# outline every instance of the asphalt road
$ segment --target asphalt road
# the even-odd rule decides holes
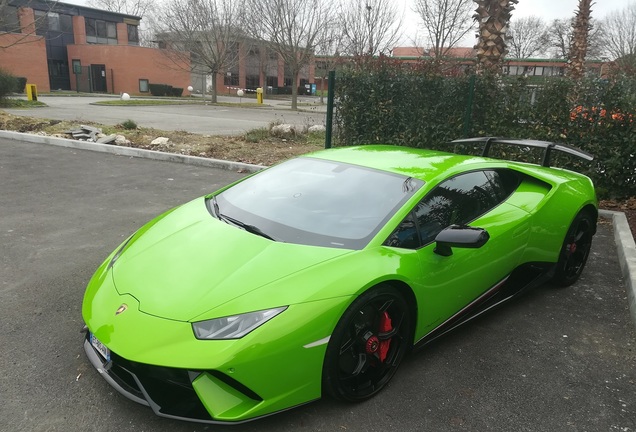
[[[109,97],[40,96],[39,100],[48,106],[26,109],[6,109],[6,111],[16,115],[23,115],[41,118],[74,121],[80,124],[84,121],[92,121],[110,125],[118,124],[130,119],[135,121],[138,125],[163,130],[184,130],[194,133],[216,135],[235,135],[250,130],[267,126],[273,122],[294,124],[300,127],[325,124],[326,116],[325,112],[318,112],[309,107],[307,112],[294,112],[289,109],[290,101],[271,101],[273,108],[243,108],[197,104],[191,105],[121,106],[89,105],[94,102],[114,99]],[[236,98],[226,98],[220,97],[220,101],[231,100],[234,104],[240,101]],[[254,99],[242,99],[246,102],[254,102]]]
[[[0,431],[9,431],[291,431],[591,431],[636,431],[636,335],[628,313],[625,288],[621,280],[610,224],[601,224],[587,268],[578,284],[565,290],[545,286],[445,337],[434,344],[408,357],[389,387],[367,403],[351,405],[322,400],[248,424],[230,427],[180,422],[156,417],[150,410],[119,395],[91,368],[83,352],[81,305],[85,285],[98,265],[126,236],[154,215],[241,177],[238,173],[0,139]]]

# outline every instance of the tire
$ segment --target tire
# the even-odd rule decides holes
[[[563,287],[569,286],[578,280],[584,268],[588,258],[592,242],[592,238],[596,230],[596,222],[593,216],[588,211],[581,211],[574,219],[565,237],[561,250],[559,259],[554,276],[552,280],[556,285]]]
[[[328,345],[323,368],[323,392],[339,400],[353,402],[366,400],[378,393],[392,378],[405,355],[412,345],[412,319],[409,307],[403,296],[391,286],[378,286],[364,293],[354,301],[342,316],[335,329]]]

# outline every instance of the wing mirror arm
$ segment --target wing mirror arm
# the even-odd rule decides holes
[[[441,256],[452,256],[452,247],[465,248],[480,248],[488,241],[490,237],[487,231],[481,228],[475,228],[466,226],[452,225],[439,233],[435,239],[436,246],[433,252]]]

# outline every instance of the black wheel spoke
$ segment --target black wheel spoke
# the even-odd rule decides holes
[[[326,367],[330,361],[333,368],[329,372],[329,391],[339,398],[352,401],[366,399],[381,389],[392,377],[406,352],[407,344],[407,336],[410,332],[410,321],[407,304],[397,292],[388,287],[379,287],[357,299],[347,311],[332,336],[332,342],[338,345],[328,348]]]

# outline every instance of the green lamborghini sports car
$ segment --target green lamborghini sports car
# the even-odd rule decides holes
[[[208,423],[241,423],[297,406],[327,395],[346,401],[362,401],[375,395],[390,381],[407,352],[418,347],[531,287],[545,282],[565,286],[574,283],[583,271],[596,229],[597,203],[591,180],[581,174],[549,166],[556,151],[589,160],[593,157],[573,147],[539,141],[480,138],[460,141],[464,145],[478,146],[482,154],[475,156],[393,146],[348,147],[322,151],[282,163],[164,213],[144,225],[113,252],[97,270],[87,286],[82,311],[87,330],[84,348],[91,363],[113,387],[130,399],[150,407],[159,416]],[[491,158],[491,149],[502,144],[541,153],[537,164]]]

